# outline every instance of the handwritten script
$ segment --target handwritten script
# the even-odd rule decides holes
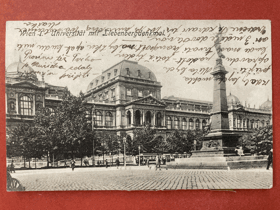
[[[109,59],[137,61],[145,66],[145,63],[153,64],[160,68],[160,72],[169,75],[179,75],[188,85],[212,81],[213,77],[210,73],[214,70],[217,54],[214,45],[219,27],[219,22],[208,23],[204,22],[200,26],[199,22],[169,21],[132,21],[128,22],[120,21],[112,21],[105,24],[101,21],[69,22],[49,21],[45,22],[35,21],[26,21],[16,25],[12,30],[16,39],[14,49],[20,54],[22,62],[36,70],[36,73],[44,75],[56,75],[61,79],[70,79],[85,78],[98,73],[96,68],[101,66],[101,62],[105,63]],[[270,25],[243,21],[242,25],[238,22],[226,22],[221,25],[222,29],[221,50],[225,56],[222,63],[229,72],[226,76],[226,80],[234,85],[240,83],[244,85],[265,86],[272,81],[267,75],[271,75],[271,46]]]

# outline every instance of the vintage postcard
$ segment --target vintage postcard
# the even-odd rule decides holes
[[[6,104],[6,137],[7,191],[114,190],[165,190],[188,189],[270,189],[273,183],[272,78],[271,22],[267,20],[74,20],[72,21],[10,21],[6,23],[6,62],[5,66]]]

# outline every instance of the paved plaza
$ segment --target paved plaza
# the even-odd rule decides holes
[[[113,168],[77,168],[72,172],[70,168],[58,169],[16,171],[12,176],[20,181],[27,191],[80,190],[166,190],[189,189],[267,189],[272,187],[272,169],[268,171],[264,169],[240,170],[225,171],[221,170],[201,170],[171,169],[167,170],[163,169],[159,171],[154,169],[149,170],[145,167],[128,167],[126,170]]]

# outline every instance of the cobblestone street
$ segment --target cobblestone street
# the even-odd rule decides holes
[[[128,167],[126,170],[113,168],[77,168],[72,173],[71,168],[22,171],[17,171],[11,175],[20,181],[27,191],[42,191],[65,190],[165,190],[188,189],[267,189],[272,187],[272,169],[268,171],[264,169],[240,170],[225,171],[221,170],[174,170],[170,169],[168,170],[162,169],[161,171],[153,169],[149,170],[145,167]]]

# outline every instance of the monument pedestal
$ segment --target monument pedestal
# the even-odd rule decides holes
[[[235,151],[237,143],[238,143],[238,139],[240,135],[230,130],[220,130],[218,131],[214,131],[210,132],[207,136],[205,136],[203,141],[201,150],[197,151],[192,151],[192,157],[221,157],[226,156],[235,155]]]

